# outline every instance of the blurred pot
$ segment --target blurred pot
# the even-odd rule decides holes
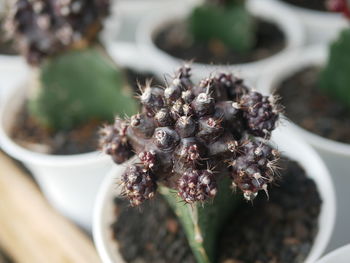
[[[349,174],[350,164],[350,144],[342,143],[322,137],[303,128],[290,121],[285,123],[287,127],[293,130],[314,147],[326,163],[331,172],[333,180],[335,184],[338,202],[338,206],[343,208],[338,210],[337,222],[334,235],[331,243],[331,249],[335,248],[350,242],[350,230],[349,226],[350,218],[350,214],[347,208],[348,207],[350,178]],[[325,63],[327,59],[328,49],[326,46],[313,46],[299,51],[291,52],[286,58],[285,62],[274,69],[272,74],[265,74],[259,81],[257,89],[265,93],[273,93],[282,81],[308,66],[318,66],[322,67]]]
[[[306,43],[311,44],[328,43],[335,39],[338,35],[341,30],[348,26],[348,22],[341,14],[324,11],[319,11],[300,7],[285,2],[281,0],[271,0],[284,7],[289,9],[294,12],[298,19],[301,23],[304,28],[306,36]]]
[[[304,36],[302,27],[297,18],[291,11],[269,0],[250,0],[246,2],[248,10],[255,16],[263,20],[270,21],[276,24],[281,29],[284,34],[286,42],[285,48],[276,54],[264,59],[254,62],[232,65],[215,65],[209,64],[193,63],[192,67],[199,79],[206,77],[211,73],[217,71],[239,71],[243,77],[251,81],[255,81],[260,75],[262,70],[268,68],[273,65],[279,64],[284,61],[285,56],[288,50],[300,47],[304,42]],[[136,39],[138,45],[149,67],[160,76],[165,72],[174,72],[172,71],[184,62],[181,59],[174,57],[157,47],[154,42],[154,38],[164,26],[174,21],[185,19],[192,10],[184,5],[178,5],[173,3],[169,3],[162,7],[154,10],[142,19],[137,30]]]
[[[25,86],[27,74],[21,76],[17,76],[16,84],[10,83],[8,85],[15,85],[10,92],[4,98],[0,110],[0,146],[9,155],[23,163],[30,171],[51,204],[64,215],[71,219],[87,230],[91,231],[92,212],[96,194],[99,186],[107,172],[112,166],[112,161],[106,156],[98,152],[64,156],[43,154],[31,151],[19,145],[10,137],[9,133],[19,111],[24,102],[26,93]]]

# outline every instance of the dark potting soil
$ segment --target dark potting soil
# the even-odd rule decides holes
[[[154,39],[156,46],[173,56],[187,61],[193,59],[195,62],[209,64],[233,64],[246,63],[260,60],[266,58],[275,54],[283,49],[285,45],[285,38],[283,33],[275,24],[258,20],[257,22],[256,43],[252,50],[246,53],[238,52],[233,49],[225,47],[220,41],[210,41],[207,43],[200,43],[193,41],[189,34],[184,21],[172,23],[162,29]]]
[[[320,11],[328,11],[326,7],[326,1],[322,0],[281,0],[283,1],[296,6],[309,9]]]
[[[318,229],[318,219],[320,211],[321,201],[314,181],[306,177],[305,172],[296,162],[284,160],[280,162],[281,170],[281,179],[276,186],[271,187],[269,193],[269,201],[261,192],[252,204],[244,202],[237,208],[221,234],[218,246],[219,250],[219,263],[290,263],[303,262],[309,252]],[[196,262],[189,247],[184,233],[179,222],[165,200],[158,196],[155,200],[147,202],[139,209],[130,207],[127,201],[116,198],[115,200],[117,221],[112,225],[113,234],[118,243],[121,254],[128,263],[192,263]]]
[[[28,113],[27,108],[27,104],[25,103],[17,115],[14,125],[11,131],[11,137],[20,145],[32,151],[48,154],[61,155],[66,155],[84,153],[94,151],[98,148],[98,131],[102,124],[100,121],[95,120],[71,130],[59,131],[52,131],[45,128],[38,124]]]
[[[281,97],[281,105],[284,105],[285,109],[285,114],[289,119],[305,129],[326,138],[346,143],[350,143],[350,110],[347,106],[340,103],[335,99],[324,93],[317,87],[318,75],[321,69],[314,67],[309,67],[300,71],[283,81],[277,89],[277,95]]]
[[[26,103],[24,104],[18,114],[14,125],[11,132],[11,137],[20,145],[33,151],[49,154],[58,155],[67,155],[85,153],[95,151],[98,147],[98,131],[105,121],[93,120],[85,124],[70,130],[62,131],[51,131],[40,126],[34,119],[29,116]],[[127,78],[133,89],[135,94],[139,92],[137,81],[143,85],[147,79],[151,78],[155,79],[155,77],[151,74],[138,73],[131,70],[126,71]],[[155,85],[160,82],[152,81]]]

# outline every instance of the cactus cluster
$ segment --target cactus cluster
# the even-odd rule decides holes
[[[21,50],[24,54],[30,64],[39,64],[43,58],[54,55],[73,46],[80,46],[87,42],[94,40],[101,27],[102,19],[107,16],[109,8],[109,0],[13,0],[11,11],[7,23],[7,27],[10,33],[17,38]]]
[[[243,192],[245,199],[252,200],[261,189],[267,191],[267,185],[273,181],[275,164],[279,156],[278,152],[269,145],[267,141],[276,125],[279,115],[279,110],[272,96],[268,97],[262,95],[258,92],[250,90],[241,79],[230,74],[222,73],[207,78],[195,85],[191,80],[190,66],[185,65],[179,69],[167,87],[153,87],[149,81],[144,85],[140,99],[142,106],[142,112],[133,116],[127,120],[116,119],[114,124],[104,127],[101,131],[100,143],[102,151],[110,155],[117,164],[127,161],[135,152],[138,158],[137,162],[130,165],[122,177],[122,185],[124,194],[129,198],[133,206],[139,205],[145,200],[150,199],[154,196],[159,183],[176,190],[185,203],[193,204],[197,202],[204,202],[214,197],[218,191],[218,181],[225,177],[231,178],[233,187],[239,188]]]

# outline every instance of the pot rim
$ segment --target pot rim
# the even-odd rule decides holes
[[[279,4],[269,0],[249,0],[246,7],[256,16],[277,24],[284,34],[286,42],[286,46],[280,51],[264,59],[246,63],[228,65],[222,64],[216,64],[192,63],[194,68],[201,68],[210,72],[221,68],[228,69],[232,68],[241,69],[264,66],[283,56],[286,50],[300,47],[305,41],[304,32],[300,22],[293,12]],[[147,56],[149,61],[154,61],[154,65],[167,65],[173,69],[182,63],[183,59],[175,57],[160,49],[154,44],[153,37],[164,25],[172,21],[184,18],[189,14],[190,9],[182,5],[168,5],[157,9],[145,16],[139,24],[136,33],[136,42],[141,51]]]
[[[341,14],[329,11],[325,11],[315,10],[303,7],[298,6],[281,0],[272,0],[270,1],[275,1],[279,3],[281,5],[283,5],[291,9],[295,12],[298,12],[305,16],[309,16],[313,18],[314,19],[322,19],[320,20],[326,19],[328,23],[330,19],[331,20],[345,20]]]
[[[342,263],[338,261],[335,261],[339,256],[344,254],[344,253],[348,255],[347,259],[349,258],[350,252],[350,244],[349,244],[342,246],[336,249],[323,257],[318,261],[315,263],[335,263],[333,262]]]
[[[285,155],[301,164],[306,171],[307,175],[315,181],[322,199],[321,212],[319,218],[319,230],[316,236],[311,250],[305,262],[311,263],[316,261],[322,254],[326,247],[329,241],[334,228],[336,213],[336,200],[334,186],[328,170],[326,166],[314,149],[313,149],[301,139],[285,127],[279,127],[273,134],[273,141],[285,142],[286,147],[281,149],[289,152]],[[113,223],[113,197],[119,194],[116,183],[120,175],[124,170],[129,162],[134,161],[132,159],[124,165],[112,168],[112,169],[105,179],[99,190],[94,209],[93,226],[93,238],[99,254],[103,263],[111,263],[116,262],[125,263],[118,251],[118,244],[112,240],[112,236],[109,230],[108,226]],[[307,165],[311,163],[315,164],[311,168]],[[291,150],[292,146],[296,150]]]
[[[316,66],[320,66],[326,63],[328,56],[328,47],[325,45],[315,45],[299,50],[290,52],[284,63],[279,66],[274,68],[273,74],[269,73],[263,74],[258,83],[258,90],[262,91],[269,94],[274,93],[278,84],[287,77],[293,75],[297,71],[304,67],[315,65]],[[344,156],[350,156],[350,144],[340,142],[323,137],[307,130],[289,120],[288,123],[291,127],[303,136],[313,146],[324,151],[333,153]]]
[[[52,155],[35,152],[27,149],[14,142],[8,134],[8,133],[5,129],[6,124],[5,123],[7,118],[11,121],[12,117],[6,117],[8,113],[10,105],[17,100],[18,104],[16,108],[18,109],[25,97],[25,86],[24,84],[28,78],[28,72],[22,76],[18,76],[17,81],[13,85],[13,89],[7,92],[2,98],[0,108],[0,146],[9,154],[16,159],[25,162],[38,165],[50,166],[71,165],[79,165],[89,163],[97,163],[104,159],[108,159],[108,157],[97,151],[86,153],[70,155]],[[11,112],[16,115],[16,109]],[[14,74],[17,72],[14,66]]]

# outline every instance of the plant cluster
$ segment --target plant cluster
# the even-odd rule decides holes
[[[142,112],[133,116],[127,120],[123,120],[117,117],[114,124],[104,127],[101,131],[101,139],[100,144],[103,151],[111,156],[114,161],[119,164],[125,162],[135,153],[139,160],[128,167],[122,177],[122,186],[124,194],[128,197],[133,206],[140,205],[143,201],[153,198],[159,184],[175,189],[184,202],[191,204],[204,202],[216,196],[219,191],[218,187],[219,181],[226,177],[230,178],[233,188],[239,188],[247,200],[252,200],[260,190],[267,191],[267,185],[274,180],[274,168],[279,155],[277,151],[270,146],[267,141],[275,127],[279,117],[279,109],[273,97],[264,96],[257,91],[253,91],[246,86],[243,80],[232,75],[223,73],[203,79],[199,84],[194,84],[191,80],[190,67],[184,66],[178,70],[168,87],[155,87],[149,82],[143,87],[140,99],[142,106]]]
[[[72,48],[73,46],[80,47],[95,39],[102,26],[102,20],[108,15],[109,5],[109,0],[18,0],[13,2],[7,25],[9,32],[16,37],[19,42],[20,47],[30,64],[39,64],[43,58],[54,55],[62,51]]]

